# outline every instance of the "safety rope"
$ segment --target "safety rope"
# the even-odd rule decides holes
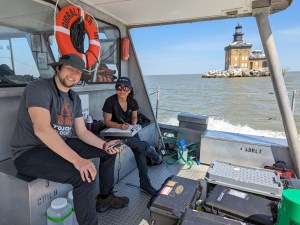
[[[84,26],[84,22],[81,17],[71,26],[70,31],[70,35],[71,41],[75,49],[79,52],[84,54],[84,42],[85,34],[86,34]]]

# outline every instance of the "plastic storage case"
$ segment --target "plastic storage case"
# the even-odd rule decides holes
[[[171,176],[166,180],[159,191],[159,194],[151,199],[147,207],[150,209],[151,224],[160,225],[173,225],[177,224],[178,220],[183,216],[187,208],[195,208],[196,201],[200,198],[201,195],[206,195],[206,192],[201,193],[203,184],[205,185],[207,181],[203,180],[200,185],[200,181],[197,181],[189,179],[176,176]]]
[[[206,177],[207,182],[210,183],[222,185],[244,191],[262,195],[280,199],[282,194],[283,186],[278,173],[279,172],[271,170],[253,167],[249,167],[220,161],[214,161],[210,166],[207,172]]]
[[[223,217],[208,213],[196,211],[191,209],[187,209],[185,214],[180,224],[181,225],[221,225],[251,225],[250,223],[246,223]]]
[[[274,223],[272,208],[273,206],[275,209],[275,202],[267,199],[243,192],[232,189],[224,186],[216,185],[212,192],[209,195],[204,204],[205,210],[214,214],[224,216],[235,219],[256,224],[267,225],[273,225]]]

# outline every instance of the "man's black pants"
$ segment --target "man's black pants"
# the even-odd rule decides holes
[[[95,182],[88,183],[87,181],[83,181],[78,170],[72,164],[49,149],[45,147],[38,147],[24,153],[14,161],[16,167],[19,172],[25,175],[45,179],[56,182],[72,184],[73,188],[74,207],[77,219],[80,225],[98,225],[96,210],[96,201],[94,191]],[[86,159],[96,158],[100,158],[100,164],[98,172],[99,176],[100,194],[107,195],[113,190],[114,176],[114,168],[116,155],[109,155],[104,151],[86,144],[80,140],[75,138],[65,140],[67,144],[82,157]]]

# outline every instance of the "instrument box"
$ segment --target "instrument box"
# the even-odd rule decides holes
[[[274,223],[272,211],[272,207],[275,206],[274,201],[269,200],[265,198],[259,197],[254,195],[239,191],[220,185],[216,185],[207,198],[204,204],[205,210],[214,214],[224,216],[235,219],[256,224],[267,225],[273,225]]]
[[[274,198],[280,199],[282,194],[283,186],[277,171],[266,169],[254,167],[244,166],[240,165],[216,160],[210,166],[208,170],[205,178],[209,184],[210,183],[217,184],[252,193],[267,196]]]
[[[195,225],[199,224],[204,225],[221,225],[219,224],[228,225],[251,225],[250,223],[246,223],[239,221],[219,216],[209,213],[198,211],[193,210],[191,209],[187,209],[185,214],[180,224],[181,225]]]
[[[202,182],[190,179],[180,177],[176,176],[170,176],[164,183],[160,189],[157,196],[153,197],[149,202],[148,207],[150,210],[151,224],[160,225],[176,225],[178,221],[184,214],[187,208],[195,208],[196,201],[204,197],[200,195],[204,195],[207,194],[202,191],[202,185],[205,185],[205,180],[202,180]]]

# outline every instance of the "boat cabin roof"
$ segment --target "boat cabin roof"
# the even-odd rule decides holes
[[[131,27],[163,24],[198,21],[211,20],[227,18],[251,16],[263,11],[273,13],[280,11],[286,8],[291,4],[292,0],[232,0],[228,1],[212,0],[188,0],[184,1],[180,0],[142,0],[144,1],[136,0],[90,0],[90,2],[100,10],[105,13],[112,16],[116,19]]]
[[[260,12],[274,13],[285,9],[291,4],[292,0],[233,0],[229,1],[209,0],[189,0],[185,1],[179,0],[113,0],[72,0],[76,4],[83,5],[94,8],[124,24],[129,27],[138,27],[164,24],[188,22],[210,20],[239,17],[252,16]],[[53,0],[2,0],[0,10],[0,26],[15,27],[16,29],[15,33],[22,32],[47,31],[53,30],[53,9],[57,1]],[[65,0],[59,0],[58,5],[61,7],[70,3]],[[12,33],[10,29],[7,33]],[[43,4],[35,4],[38,2]],[[51,6],[52,8],[44,6]]]

